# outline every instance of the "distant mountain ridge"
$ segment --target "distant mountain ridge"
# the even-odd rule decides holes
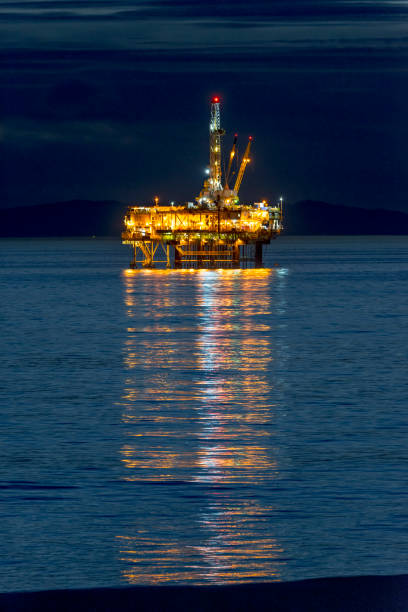
[[[128,204],[116,201],[73,200],[64,202],[12,208],[0,209],[0,237],[77,237],[93,236],[120,237],[123,226],[123,220]],[[284,235],[408,235],[408,215],[402,212],[378,209],[374,210],[338,205],[333,205],[317,201],[306,200],[284,206]]]
[[[76,236],[80,237],[89,236],[120,236],[123,226],[123,220],[128,204],[114,201],[73,200],[69,201],[30,206],[18,207],[14,208],[0,209],[0,237],[59,237]]]
[[[408,234],[408,214],[398,211],[393,211],[382,209],[368,209],[339,205],[334,205],[318,201],[307,200],[287,205],[284,210],[284,217],[283,222],[285,234],[292,235],[403,235]]]

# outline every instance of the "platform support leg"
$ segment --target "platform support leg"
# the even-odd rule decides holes
[[[174,260],[175,268],[181,268],[181,255],[177,247],[175,247],[174,252]]]
[[[153,267],[153,258],[154,254],[153,247],[153,243],[149,243],[147,240],[146,242],[142,242],[140,245],[141,251],[142,251],[144,256],[144,260],[142,266],[145,268],[149,268]]]
[[[256,242],[255,245],[255,266],[258,267],[262,267],[262,243],[260,242]]]
[[[239,266],[240,260],[240,248],[239,244],[235,243],[234,242],[233,248],[233,252],[232,261],[233,267],[235,267]]]
[[[132,259],[130,263],[130,267],[131,269],[135,269],[136,267],[136,263],[137,247],[135,241],[133,244],[133,255]]]

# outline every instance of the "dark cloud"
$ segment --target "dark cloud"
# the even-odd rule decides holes
[[[400,2],[353,1],[333,0],[329,2],[297,0],[267,2],[256,0],[250,3],[233,0],[212,2],[169,0],[154,0],[137,3],[128,0],[71,2],[50,0],[49,2],[32,2],[0,3],[0,47],[5,49],[28,47],[32,48],[97,49],[147,49],[159,51],[192,50],[199,48],[214,49],[221,47],[228,51],[235,48],[249,50],[257,46],[276,49],[281,46],[325,47],[330,48],[333,44],[345,48],[359,45],[396,46],[405,34],[403,24],[408,12],[408,5]]]
[[[246,0],[212,0],[204,2],[189,0],[153,0],[151,6],[165,10],[170,16],[172,9],[180,12],[187,17],[215,15],[222,16],[250,17],[255,16],[269,18],[297,19],[302,18],[313,19],[348,18],[371,18],[375,17],[386,18],[407,15],[408,9],[405,5],[399,2],[370,2],[354,0],[353,2],[341,0],[308,1],[302,0],[281,1],[257,0],[250,2]]]
[[[65,22],[97,22],[126,21],[133,20],[150,19],[155,16],[151,11],[123,10],[116,10],[103,14],[93,13],[83,14],[74,10],[57,10],[53,12],[46,10],[35,12],[10,12],[2,13],[0,8],[0,20],[7,22]]]
[[[152,0],[148,2],[135,3],[134,0],[87,0],[79,1],[61,0],[39,1],[25,2],[0,2],[0,11],[7,11],[10,19],[30,18],[53,19],[60,17],[65,18],[69,15],[73,18],[96,19],[113,18],[162,18],[169,19],[211,17],[252,17],[274,19],[318,19],[349,18],[356,19],[379,18],[383,19],[398,18],[408,15],[408,7],[402,2],[386,1],[357,1],[333,0],[327,1],[283,0],[267,1],[257,0],[250,2],[242,0],[208,0],[204,2],[199,0]]]
[[[0,71],[2,130],[1,200],[4,205],[77,198],[148,200],[157,192],[164,199],[191,200],[199,189],[207,159],[208,137],[208,102],[213,92],[223,95],[222,121],[229,134],[240,132],[241,149],[249,133],[255,135],[253,159],[243,183],[243,198],[276,197],[282,192],[290,200],[307,198],[374,207],[405,208],[408,177],[405,161],[408,157],[406,112],[408,51],[405,24],[406,4],[394,2],[308,2],[299,0],[268,2],[150,1],[48,1],[0,3]]]

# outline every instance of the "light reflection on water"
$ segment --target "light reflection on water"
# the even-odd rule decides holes
[[[128,271],[124,273],[126,311],[129,323],[124,356],[128,374],[123,397],[123,420],[127,427],[120,458],[124,468],[124,478],[142,489],[149,482],[152,498],[146,502],[151,511],[144,524],[118,536],[124,578],[133,584],[171,582],[234,582],[246,580],[279,579],[280,569],[284,563],[283,548],[271,531],[270,516],[274,509],[263,493],[280,471],[273,443],[276,395],[270,373],[270,362],[281,358],[271,327],[271,283],[283,283],[283,272],[261,269],[208,271]],[[171,511],[155,503],[156,491],[167,485]],[[184,303],[180,304],[180,294],[184,295]]]
[[[129,258],[120,242],[91,240],[0,241],[0,347],[0,402],[2,406],[0,457],[0,591],[105,586],[133,583],[193,582],[202,583],[298,579],[369,574],[405,573],[408,562],[407,499],[407,430],[408,247],[406,237],[294,238],[281,236],[264,261],[273,271],[122,271]]]

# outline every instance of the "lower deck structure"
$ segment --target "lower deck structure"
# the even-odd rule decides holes
[[[258,266],[262,265],[262,247],[278,235],[282,228],[282,206],[269,206],[265,201],[249,205],[237,205],[233,206],[211,205],[204,206],[189,204],[182,206],[129,206],[125,219],[125,230],[122,235],[122,242],[132,246],[133,252],[131,267],[153,267],[157,264],[169,267],[203,267],[207,268],[222,267],[238,267],[243,263],[252,263]]]

